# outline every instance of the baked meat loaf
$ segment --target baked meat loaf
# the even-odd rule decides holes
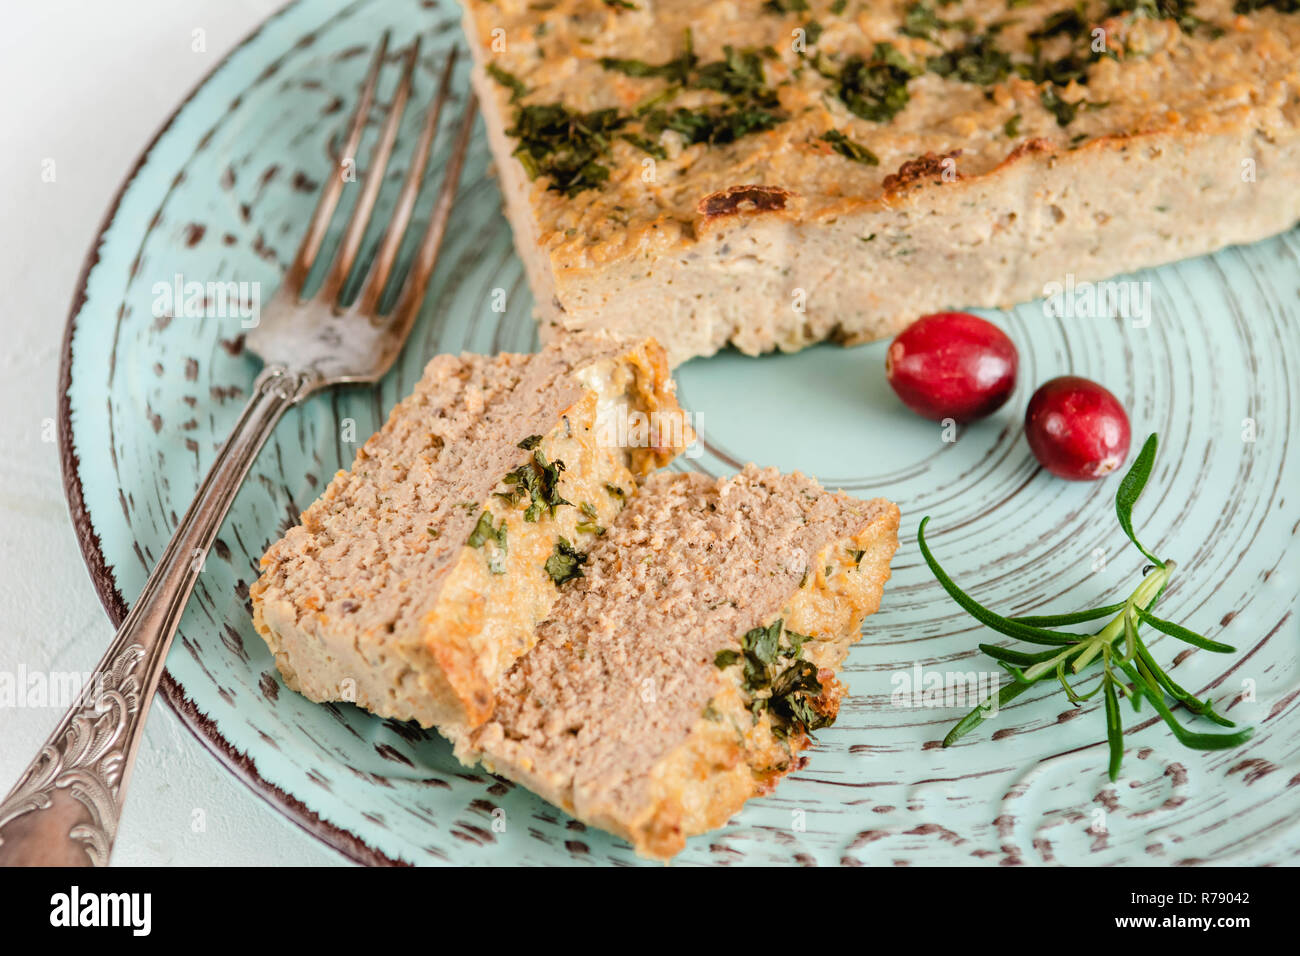
[[[629,4],[593,0],[464,0],[466,32],[477,60],[475,75],[510,223],[534,293],[544,338],[566,329],[614,328],[657,337],[674,363],[733,344],[746,353],[796,349],[825,338],[851,343],[889,336],[921,314],[952,307],[1005,306],[1039,297],[1049,282],[1090,281],[1272,235],[1300,221],[1300,7],[1292,0],[717,0],[650,0]]]
[[[321,496],[262,558],[262,575],[250,590],[256,628],[266,641],[288,686],[316,701],[349,700],[380,715],[450,730],[477,725],[489,716],[497,680],[535,642],[535,628],[547,615],[576,553],[583,552],[613,519],[640,476],[670,460],[689,439],[660,346],[649,340],[628,344],[603,333],[575,337],[531,355],[441,355],[431,360],[413,394],[395,407],[384,427],[362,446],[350,471],[337,473]],[[667,445],[623,448],[615,440],[651,432],[611,429],[596,418],[624,405],[662,422],[677,420],[685,434],[665,425],[652,435]]]
[[[733,478],[714,480],[698,474],[653,474],[591,550],[579,580],[565,586],[534,647],[503,679],[491,720],[458,741],[457,755],[520,782],[582,821],[625,837],[640,855],[666,859],[681,850],[687,837],[722,825],[751,797],[768,792],[783,775],[799,766],[812,731],[833,721],[845,689],[835,676],[866,615],[876,611],[897,543],[898,507],[882,499],[867,502],[824,491],[813,479],[749,467]]]

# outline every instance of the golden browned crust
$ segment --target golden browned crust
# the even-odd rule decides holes
[[[543,6],[520,0],[469,0],[466,20],[512,225],[538,299],[543,334],[636,321],[663,340],[673,363],[732,344],[746,352],[796,348],[832,335],[851,342],[888,334],[923,312],[948,307],[1003,306],[1034,297],[1067,272],[1086,282],[1273,234],[1300,219],[1300,102],[1300,15],[1264,9],[1238,16],[1232,0],[1198,0],[1188,24],[1146,12],[1107,16],[1101,0],[1085,4],[1080,28],[1030,37],[1076,8],[1072,0],[1039,0],[1008,9],[1004,0],[966,0],[930,5],[941,20],[964,25],[926,32],[903,29],[916,0],[850,1],[838,12],[816,1],[805,10],[749,0],[703,5],[683,0],[662,0],[630,10],[592,0],[556,0]],[[687,25],[699,63],[716,66],[732,51],[762,50],[761,71],[782,121],[734,138],[690,140],[672,124],[656,138],[634,120],[634,136],[610,135],[601,183],[570,193],[550,189],[550,178],[523,176],[506,130],[520,108],[559,103],[574,111],[706,110],[728,100],[718,89],[678,88],[655,68],[681,55]],[[907,81],[908,103],[890,118],[866,119],[839,96],[841,71],[854,57],[871,59],[882,42],[918,73]],[[939,71],[930,63],[990,34],[1012,63],[990,83]],[[1051,83],[1034,72],[1057,57],[1082,50],[1079,78]],[[1071,242],[1061,243],[1052,228],[1062,196],[1075,205]],[[1093,211],[1136,201],[1144,205],[1096,230]],[[528,92],[518,97],[482,72],[487,63],[516,77]],[[926,217],[961,234],[990,221],[987,235],[920,234]],[[812,20],[821,29],[811,46],[791,42]],[[788,306],[795,289],[815,290],[797,316]],[[1118,166],[1117,154],[1153,150],[1144,162]],[[650,70],[602,67],[604,60],[636,59]],[[1087,47],[1093,26],[1104,31],[1105,53]],[[950,178],[934,165],[935,156],[954,160]],[[1257,177],[1243,189],[1241,164],[1247,161]],[[493,29],[505,30],[509,44],[492,47]]]
[[[956,168],[956,158],[961,155],[961,149],[955,149],[941,155],[931,152],[915,159],[904,162],[895,173],[886,176],[882,183],[882,188],[886,196],[924,182],[929,182],[938,185],[948,182],[955,182],[961,180],[961,174]]]
[[[672,417],[680,421],[682,427],[680,444],[653,443],[643,447],[628,448],[632,473],[639,476],[648,474],[672,461],[683,449],[694,441],[695,435],[676,399],[675,385],[664,349],[655,340],[648,340],[647,345],[629,352],[622,357],[636,373],[632,387],[631,406],[644,412],[649,416]],[[654,437],[664,437],[660,431]]]
[[[903,22],[914,0],[869,4],[855,0],[839,15],[813,3],[808,12],[775,13],[760,0],[735,0],[730,5],[703,7],[688,0],[663,0],[638,10],[621,10],[597,0],[561,0],[541,5],[522,0],[468,0],[466,27],[479,59],[513,75],[528,88],[522,97],[498,82],[483,87],[503,108],[506,126],[518,106],[559,102],[577,110],[613,108],[631,112],[672,85],[670,80],[601,68],[601,57],[632,58],[654,66],[680,54],[686,27],[702,63],[722,59],[725,47],[776,51],[762,62],[765,77],[789,119],[772,130],[744,135],[732,143],[688,145],[657,161],[655,180],[647,183],[641,175],[646,152],[622,141],[612,143],[611,175],[603,186],[570,197],[550,190],[544,176],[530,190],[541,243],[570,263],[581,249],[594,265],[606,244],[614,255],[633,255],[643,242],[675,241],[685,236],[671,226],[689,221],[702,197],[753,184],[777,187],[806,198],[809,218],[843,198],[868,203],[882,199],[885,175],[907,162],[961,148],[968,159],[967,177],[984,176],[1009,157],[1022,158],[1021,142],[1042,138],[1070,148],[1103,136],[1145,133],[1222,132],[1255,124],[1274,129],[1293,121],[1276,100],[1278,84],[1294,78],[1300,34],[1299,18],[1263,9],[1248,17],[1233,13],[1233,0],[1201,0],[1194,9],[1207,25],[1186,31],[1166,19],[1088,16],[1105,34],[1110,54],[1088,66],[1089,81],[1058,87],[1067,104],[1086,104],[1064,125],[1040,101],[1045,84],[1010,72],[996,83],[982,85],[926,71],[908,83],[912,101],[890,121],[873,122],[852,114],[834,94],[834,73],[849,55],[869,56],[876,43],[890,43],[906,59],[924,69],[927,59],[1001,24],[995,42],[1022,64],[1030,59],[1028,33],[1043,26],[1051,14],[1074,8],[1071,0],[1039,0],[1008,10],[1004,0],[963,0],[942,6],[943,18],[971,18],[974,31],[950,30],[919,37],[903,31]],[[829,152],[819,133],[842,131],[878,155],[880,166],[856,163]],[[817,44],[802,51],[792,49],[791,33],[810,19],[824,28]],[[702,94],[673,101],[691,105],[723,99]],[[1008,134],[1003,125],[1019,115],[1018,131]]]
[[[754,185],[737,185],[702,197],[697,207],[697,212],[708,221],[747,213],[780,211],[785,210],[792,193],[782,187]]]

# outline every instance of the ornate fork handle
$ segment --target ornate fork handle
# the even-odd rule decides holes
[[[131,610],[85,689],[0,806],[0,865],[106,865],[116,833],[122,801],[146,719],[175,631],[212,543],[254,459],[283,413],[320,385],[317,373],[296,371],[278,365],[266,367],[256,380],[253,394]]]

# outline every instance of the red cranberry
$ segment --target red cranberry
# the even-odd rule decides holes
[[[890,347],[886,359],[886,375],[895,392],[906,406],[921,416],[938,421],[950,418],[961,424],[990,415],[1007,401],[1015,385],[1018,363],[1018,353],[1013,343],[999,328],[974,315],[957,311],[923,316],[898,335]]]
[[[1044,383],[1032,396],[1026,411],[1025,432],[1031,450],[1038,461],[1053,474],[1069,480],[1096,480],[1114,471],[1124,463],[1130,447],[1130,424],[1124,408],[1111,392],[1099,384],[1078,376],[1062,376]]]

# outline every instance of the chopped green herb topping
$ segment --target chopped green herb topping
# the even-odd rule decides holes
[[[992,32],[970,38],[963,46],[931,57],[927,61],[927,69],[941,76],[979,85],[991,85],[1002,81],[1010,74],[1012,67],[1011,57],[996,46]]]
[[[698,59],[689,50],[673,59],[662,64],[651,64],[646,61],[634,58],[604,57],[600,58],[600,64],[604,69],[638,78],[661,77],[685,85]]]
[[[770,129],[786,119],[775,93],[766,85],[762,64],[763,56],[774,56],[776,51],[724,48],[723,60],[701,65],[693,50],[688,30],[684,52],[666,63],[654,64],[634,58],[604,57],[599,61],[605,69],[640,78],[655,77],[667,79],[673,86],[639,105],[630,116],[611,108],[580,114],[560,104],[524,106],[517,111],[514,125],[506,132],[520,142],[514,153],[531,179],[544,175],[552,179],[549,188],[571,197],[587,189],[601,188],[610,176],[609,159],[613,139],[622,139],[660,160],[668,154],[655,140],[667,129],[679,133],[689,144],[733,142],[744,135]],[[661,107],[681,88],[713,90],[729,98],[723,103],[695,109]],[[644,131],[626,128],[639,121]]]
[[[1049,85],[1043,89],[1040,95],[1040,101],[1044,108],[1054,115],[1059,125],[1063,127],[1073,121],[1077,114],[1079,107],[1079,102],[1068,102],[1061,98],[1057,93],[1054,87]]]
[[[903,23],[899,30],[905,35],[922,39],[933,39],[935,32],[941,28],[941,23],[934,10],[925,3],[918,2],[910,5],[905,11]]]
[[[1088,24],[1078,9],[1071,8],[1054,12],[1047,17],[1041,27],[1029,33],[1030,40],[1040,40],[1064,34],[1077,38],[1088,30]]]
[[[766,669],[775,661],[783,622],[779,618],[766,628],[760,627],[750,630],[742,639],[742,648],[744,652],[747,690],[767,686],[771,681]]]
[[[969,17],[951,21],[940,18],[931,6],[923,2],[915,2],[909,6],[905,12],[900,32],[908,36],[937,42],[937,33],[946,30],[960,30],[968,32],[975,30],[975,22]]]
[[[870,61],[856,54],[846,59],[834,85],[834,92],[850,111],[861,118],[876,122],[887,122],[903,109],[909,101],[907,82],[919,72],[889,43],[877,43]]]
[[[525,438],[519,442],[517,447],[526,450],[533,450],[542,442],[542,435],[532,435]]]
[[[774,718],[780,718],[790,729],[806,734],[831,724],[833,718],[818,711],[811,702],[823,693],[823,687],[819,680],[816,666],[807,660],[798,660],[779,675],[772,685],[770,707]]]
[[[557,586],[573,578],[582,576],[581,565],[585,564],[588,558],[587,554],[574,548],[566,538],[562,536],[558,538],[553,552],[547,559],[545,563],[545,570]]]
[[[610,169],[600,161],[608,156],[611,136],[627,123],[627,119],[612,108],[583,113],[575,112],[560,104],[522,106],[516,113],[514,124],[506,133],[519,141],[514,152],[531,180],[546,174],[552,181],[548,188],[571,197],[587,189],[598,188],[608,180]]]
[[[788,643],[788,647],[780,652],[782,657],[789,659],[798,659],[802,652],[802,647],[804,643],[812,640],[811,636],[801,634],[786,629],[785,634]]]
[[[491,541],[495,543],[500,552],[500,556],[504,556],[508,552],[507,539],[507,527],[505,518],[502,519],[499,527],[494,528],[492,514],[485,510],[480,516],[478,522],[467,540],[469,547],[481,548],[486,542]],[[505,572],[504,564],[499,556],[489,559],[489,566],[493,573],[500,574]]]
[[[524,513],[524,519],[529,522],[536,522],[546,510],[553,518],[557,507],[572,504],[560,495],[558,488],[560,474],[565,470],[564,462],[558,459],[553,463],[548,462],[543,451],[534,443],[530,446],[520,443],[520,447],[532,447],[533,453],[531,460],[505,475],[502,480],[511,489],[506,492],[496,492],[495,495],[513,505],[527,499],[529,503]]]
[[[658,133],[668,129],[679,133],[688,144],[724,144],[733,142],[748,134],[772,129],[786,118],[783,114],[775,113],[759,108],[741,108],[723,107],[714,109],[694,110],[679,108],[670,113],[657,111],[651,115],[647,125],[652,132]]]
[[[1086,84],[1088,80],[1088,71],[1092,63],[1096,62],[1100,57],[1079,52],[1072,52],[1052,61],[1042,61],[1039,51],[1035,48],[1035,60],[1031,63],[1018,63],[1015,68],[1019,75],[1036,83],[1050,83],[1060,86],[1067,86],[1072,82]]]
[[[656,159],[666,159],[668,154],[664,148],[649,138],[633,133],[623,133],[620,138],[630,143]]]
[[[1170,20],[1176,22],[1181,30],[1190,33],[1206,22],[1192,13],[1193,0],[1110,0],[1105,16],[1109,17],[1130,14],[1139,17],[1160,20]],[[1292,3],[1296,0],[1285,0]]]
[[[830,724],[834,719],[819,712],[812,701],[824,692],[815,665],[801,658],[803,646],[811,637],[783,629],[783,620],[778,619],[769,625],[752,629],[741,638],[741,651],[726,649],[718,652],[714,661],[717,668],[724,669],[738,663],[743,663],[743,690],[752,697],[747,706],[756,722],[766,710],[771,712],[773,734],[783,739],[793,732],[805,734]],[[786,666],[782,664],[783,660],[793,662]]]
[[[760,51],[725,46],[722,60],[700,66],[692,50],[688,34],[686,52],[666,63],[655,65],[636,60],[606,58],[601,61],[603,66],[629,75],[666,77],[682,87],[715,91],[729,97],[724,103],[694,109],[680,108],[671,110],[644,103],[637,111],[644,119],[645,132],[649,138],[624,136],[631,142],[653,155],[659,150],[654,141],[667,129],[677,133],[689,144],[709,143],[713,144],[730,143],[748,134],[773,128],[788,117],[779,108],[779,102],[775,94],[766,84]]]
[[[699,89],[715,90],[729,96],[750,98],[770,105],[775,105],[775,97],[766,85],[761,56],[758,51],[752,49],[738,50],[727,44],[724,48],[724,59],[699,67],[694,77],[689,80],[689,85]]]
[[[1110,106],[1110,100],[1100,100],[1095,102],[1087,100],[1076,100],[1072,103],[1068,103],[1057,94],[1056,88],[1048,86],[1039,95],[1039,101],[1048,112],[1056,116],[1058,124],[1062,126],[1069,126],[1081,109],[1103,109]]]
[[[605,529],[598,524],[599,516],[594,507],[589,502],[583,502],[580,506],[580,512],[584,515],[584,519],[579,521],[576,526],[576,530],[582,533],[589,533],[597,535],[603,534]]]
[[[1271,8],[1280,13],[1293,13],[1300,12],[1300,0],[1238,0],[1233,9],[1235,13],[1248,15],[1262,9]]]
[[[511,91],[510,102],[515,103],[528,93],[527,86],[517,77],[494,63],[489,63],[486,68],[487,73],[498,83]]]
[[[867,165],[875,166],[879,164],[879,159],[871,150],[851,139],[839,130],[829,130],[819,138],[831,145],[835,152],[853,161]]]
[[[750,99],[772,107],[776,104],[776,97],[767,86],[762,64],[762,51],[723,46],[723,59],[702,65],[694,52],[690,33],[687,32],[684,52],[671,60],[657,65],[635,58],[602,57],[600,61],[603,68],[637,78],[665,78],[682,87],[720,92],[728,96]]]

